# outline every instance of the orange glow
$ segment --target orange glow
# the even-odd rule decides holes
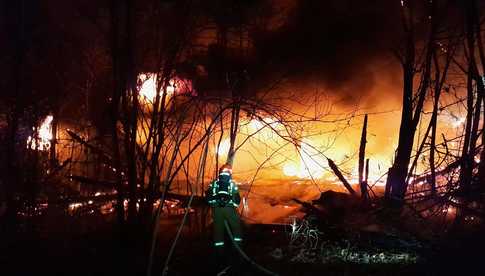
[[[315,100],[316,109],[310,108],[305,104],[299,105],[288,99],[288,105],[295,114],[303,114],[308,118],[321,118],[322,121],[302,120],[300,125],[297,116],[292,113],[261,113],[241,115],[239,132],[235,142],[238,149],[235,158],[234,169],[237,180],[244,183],[253,181],[257,185],[265,185],[271,180],[301,184],[311,179],[326,189],[341,190],[342,184],[329,168],[326,157],[334,161],[350,184],[354,185],[358,184],[358,164],[357,160],[364,113],[370,114],[367,132],[366,157],[370,160],[368,182],[370,186],[385,186],[387,169],[392,165],[398,138],[400,122],[400,98],[396,96],[383,101],[381,96],[386,93],[390,95],[400,95],[400,91],[391,77],[379,78],[369,95],[370,98],[358,103],[339,102],[341,94],[345,95],[345,91],[332,91],[325,101]],[[439,113],[438,123],[447,139],[455,137],[455,133],[461,129],[465,121],[462,110],[449,109],[455,114]],[[156,96],[156,74],[140,74],[140,98],[143,98],[145,103],[151,104]],[[220,162],[226,157],[230,146],[226,131],[218,148],[219,131],[211,137],[210,151],[212,159],[218,154]],[[191,82],[176,77],[171,80],[166,88],[167,99],[174,99],[177,94],[191,93]],[[313,84],[309,83],[302,86],[294,87],[290,85],[287,90],[294,90],[303,97],[298,101],[306,103],[305,95],[314,90]],[[427,115],[423,115],[423,122],[420,126],[422,134],[430,119],[430,106],[426,106]],[[417,162],[416,174],[424,173],[428,168],[425,163]],[[449,148],[459,148],[459,140],[451,140],[446,142]],[[296,137],[303,140],[296,148],[290,140]],[[223,124],[227,130],[229,116],[224,113]],[[415,142],[420,142],[423,138],[417,132]],[[140,130],[140,145],[143,141],[144,132]],[[325,102],[336,103],[326,109]],[[437,144],[442,143],[443,139],[439,136],[436,141]],[[389,73],[376,71],[381,76]],[[453,99],[445,99],[444,105]],[[282,102],[281,106],[286,106],[287,102]],[[425,158],[426,152],[420,156]],[[314,85],[320,87],[319,82]],[[183,144],[183,151],[187,150]],[[140,128],[145,126],[140,123]]]

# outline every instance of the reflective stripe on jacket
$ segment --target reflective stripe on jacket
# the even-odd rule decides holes
[[[206,191],[206,199],[209,204],[210,205],[214,207],[220,203],[218,200],[218,195],[228,195],[230,198],[227,204],[237,208],[239,205],[240,201],[240,197],[238,188],[236,183],[231,179],[230,181],[229,179],[229,184],[228,191],[218,190],[218,184],[217,180],[216,180],[211,183]]]

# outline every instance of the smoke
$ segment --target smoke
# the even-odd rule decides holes
[[[287,75],[293,80],[304,83],[313,83],[336,95],[340,104],[347,105],[356,103],[364,96],[373,94],[375,88],[384,78],[388,81],[396,78],[395,74],[399,73],[397,60],[391,54],[397,40],[396,35],[400,30],[398,11],[396,6],[397,2],[381,0],[373,1],[326,1],[310,0],[308,1],[295,1],[292,10],[286,13],[286,23],[279,28],[259,36],[255,43],[259,62],[267,65],[266,70],[272,72],[280,70],[287,70]]]

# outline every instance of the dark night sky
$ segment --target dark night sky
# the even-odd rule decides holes
[[[370,94],[380,77],[399,82],[399,66],[391,51],[400,45],[399,0],[330,0],[326,1],[314,0],[257,0],[247,1],[233,0],[246,8],[250,22],[262,6],[270,10],[268,20],[283,18],[277,27],[266,29],[253,29],[252,36],[255,49],[249,71],[253,78],[265,82],[279,74],[284,74],[294,81],[303,83],[314,82],[330,92],[340,94],[352,104],[356,94]],[[109,1],[88,1],[82,0],[70,2],[55,0],[43,2],[25,1],[25,28],[21,40],[18,13],[19,2],[4,0],[0,36],[3,41],[2,51],[8,53],[4,58],[2,72],[7,77],[15,55],[18,51],[18,43],[23,43],[29,65],[24,68],[33,79],[32,85],[39,90],[51,90],[52,82],[58,82],[57,90],[73,92],[85,83],[90,74],[94,74],[96,85],[101,90],[106,90],[105,82],[109,73]],[[150,5],[144,6],[145,1],[137,1],[139,21],[139,34],[149,36],[138,44],[138,60],[140,69],[153,60],[149,47],[151,40],[149,33],[153,26],[143,13],[150,13]],[[224,9],[212,12],[227,1],[202,2],[202,12],[216,17],[223,14],[228,21],[234,20],[233,16]],[[177,6],[178,1],[166,1],[168,10]],[[277,12],[280,7],[289,7],[283,12]],[[377,75],[385,71],[386,76]]]

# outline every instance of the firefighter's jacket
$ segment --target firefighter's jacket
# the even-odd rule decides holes
[[[240,203],[240,196],[238,188],[236,184],[228,173],[220,173],[218,179],[211,183],[206,191],[206,199],[208,203],[211,207],[225,207],[229,206],[237,208]]]

